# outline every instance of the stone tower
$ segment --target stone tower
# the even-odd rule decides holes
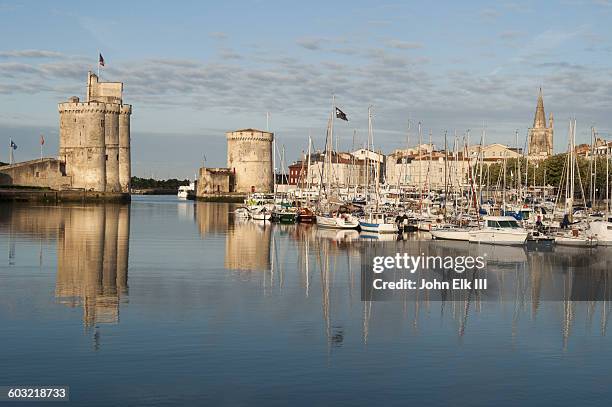
[[[95,74],[88,72],[87,99],[83,103],[76,97],[70,98],[68,102],[59,103],[60,125],[60,144],[59,159],[64,163],[66,173],[72,180],[72,187],[101,192],[117,192],[130,193],[130,122],[131,106],[123,104],[122,99],[123,84],[119,82],[100,82]]]
[[[272,192],[274,183],[272,164],[273,150],[272,152],[273,133],[254,129],[245,129],[226,133],[227,141],[227,166],[234,174],[234,191],[243,193],[254,192]]]
[[[543,101],[543,95],[541,87],[538,96],[537,105],[535,114],[533,127],[529,129],[529,142],[528,151],[530,158],[540,158],[542,159],[553,155],[553,136],[554,130],[552,113],[550,114],[549,119],[548,127],[547,127]]]
[[[119,122],[119,180],[122,192],[127,193],[131,190],[131,164],[130,141],[130,119],[132,111],[132,105],[122,105],[120,109]]]

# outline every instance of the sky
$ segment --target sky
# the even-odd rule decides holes
[[[266,112],[270,113],[269,129],[274,132],[280,150],[284,146],[287,163],[300,158],[310,134],[316,149],[323,149],[327,120],[331,113],[332,95],[350,122],[337,121],[334,130],[340,150],[363,146],[367,136],[367,106],[372,106],[374,147],[386,153],[417,143],[417,123],[421,122],[426,141],[430,136],[437,147],[443,147],[445,132],[451,140],[470,131],[470,140],[477,142],[485,130],[485,141],[515,145],[515,131],[519,134],[519,147],[523,147],[535,110],[538,88],[543,87],[546,114],[555,114],[555,152],[565,151],[569,118],[577,118],[579,142],[589,142],[592,125],[602,137],[612,139],[612,0],[516,1],[301,1],[231,1],[215,2],[187,1],[21,2],[0,0],[0,139],[5,138],[6,148],[0,150],[0,161],[8,161],[9,138],[19,145],[14,158],[19,161],[40,156],[39,134],[45,134],[45,156],[57,155],[59,117],[56,104],[74,95],[84,98],[88,69],[95,72],[99,51],[107,64],[101,71],[101,80],[124,82],[124,102],[132,104],[132,174],[155,178],[192,177],[200,165],[224,167],[226,163],[225,132],[242,128],[266,128]]]

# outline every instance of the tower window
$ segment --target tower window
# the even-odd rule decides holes
[[[105,161],[108,161],[108,154],[106,154],[105,157]]]

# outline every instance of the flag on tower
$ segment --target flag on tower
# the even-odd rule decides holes
[[[45,140],[43,135],[41,133],[40,138],[40,144],[41,146],[45,144]]]
[[[101,66],[105,66],[105,62],[103,57],[101,53],[99,53],[99,65]]]
[[[336,110],[335,115],[336,113],[336,118],[343,120],[348,122],[348,119],[346,115],[343,111],[336,107]]]
[[[11,149],[16,150],[18,148],[16,144],[15,145],[14,141],[11,140],[10,143],[10,148],[13,148]]]

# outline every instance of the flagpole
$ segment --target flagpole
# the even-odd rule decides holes
[[[9,138],[10,142],[9,143],[9,164],[11,164],[12,165],[14,160],[13,153],[13,143],[12,138]]]
[[[100,78],[100,52],[98,49],[98,54],[99,54],[98,58],[97,67],[97,75],[99,80]]]

